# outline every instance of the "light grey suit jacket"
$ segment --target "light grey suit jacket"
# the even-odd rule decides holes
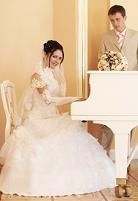
[[[120,52],[127,58],[128,62],[128,69],[129,71],[138,70],[138,32],[134,30],[130,29],[128,29],[127,28],[125,37],[124,42],[121,48],[119,48],[117,40],[115,34],[114,30],[112,30],[106,33],[103,38],[99,51],[99,53],[98,57],[99,57],[107,51],[111,51]]]

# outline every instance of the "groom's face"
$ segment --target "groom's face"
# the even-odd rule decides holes
[[[113,15],[109,15],[109,18],[112,25],[114,29],[118,32],[122,32],[125,28],[125,26],[126,16],[123,17],[121,14],[121,13],[118,12]]]

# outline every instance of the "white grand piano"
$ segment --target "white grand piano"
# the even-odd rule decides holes
[[[83,101],[78,101],[71,104],[71,116],[73,120],[77,120],[94,121],[92,122],[106,125],[111,128],[115,136],[115,160],[116,176],[117,186],[115,190],[116,191],[116,195],[121,197],[130,195],[130,189],[127,185],[126,180],[127,182],[127,168],[131,161],[138,146],[138,142],[134,149],[129,154],[129,143],[130,133],[132,129],[138,125],[138,71],[88,71],[89,77],[90,90],[90,94],[87,100]]]

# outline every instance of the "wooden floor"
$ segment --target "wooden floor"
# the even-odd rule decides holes
[[[134,160],[132,163],[131,168],[131,170],[129,174],[129,180],[128,182],[132,187],[133,194],[132,195],[130,198],[115,198],[114,189],[107,189],[94,193],[87,194],[83,195],[76,195],[60,197],[41,197],[43,198],[38,197],[34,197],[28,198],[30,197],[25,197],[6,195],[2,195],[1,200],[4,201],[138,201],[138,160]]]

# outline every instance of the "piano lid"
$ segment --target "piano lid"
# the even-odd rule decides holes
[[[90,94],[87,100],[85,101],[78,101],[71,104],[71,116],[81,116],[85,117],[92,116],[107,116],[105,117],[118,116],[130,116],[135,119],[136,118],[137,120],[138,116],[138,71],[87,71],[90,75],[89,81],[90,87]],[[85,119],[90,119],[88,118],[82,118]]]

